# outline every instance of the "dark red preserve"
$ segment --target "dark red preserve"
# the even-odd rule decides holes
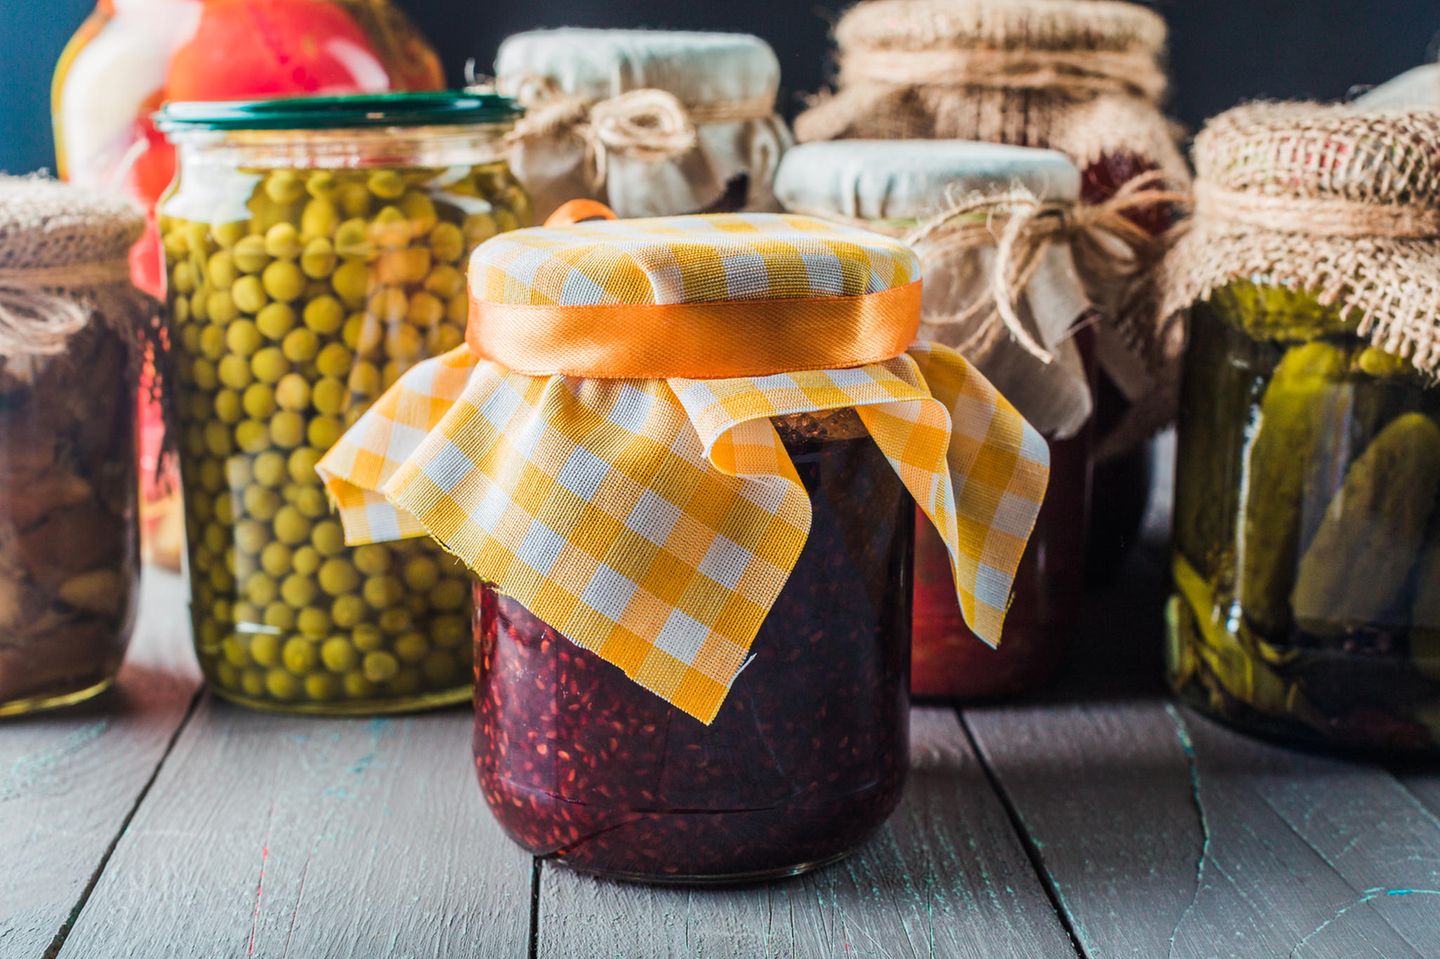
[[[753,644],[751,656],[712,726],[704,725],[627,679],[620,670],[556,633],[517,602],[484,585],[477,588],[475,759],[482,790],[498,822],[524,848],[588,872],[642,881],[736,882],[795,874],[842,858],[882,824],[899,800],[908,764],[908,692],[914,504],[892,468],[850,411],[827,418],[794,417],[777,422],[814,507],[812,530],[798,564]]]

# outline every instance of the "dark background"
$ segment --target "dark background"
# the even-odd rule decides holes
[[[1440,29],[1440,5],[1426,0],[1163,0],[1155,4],[1171,22],[1174,86],[1173,112],[1191,128],[1238,101],[1260,97],[1342,97],[1354,86],[1378,83],[1429,58],[1433,38]],[[648,27],[745,31],[761,35],[775,47],[784,68],[783,110],[793,115],[804,93],[817,89],[830,73],[828,27],[850,0],[525,0],[513,3],[494,0],[398,0],[436,44],[456,84],[460,82],[465,61],[471,57],[487,73],[499,41],[509,33],[542,26]],[[50,74],[65,41],[93,6],[93,0],[0,0],[0,171],[23,172],[52,165],[48,104]]]

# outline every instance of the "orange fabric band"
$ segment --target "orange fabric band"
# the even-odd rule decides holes
[[[600,379],[717,379],[760,376],[800,370],[847,369],[882,362],[903,354],[915,339],[920,322],[921,282],[863,296],[729,301],[715,303],[563,306],[497,304],[472,297],[466,341],[475,354],[514,371],[536,376],[563,375]]]

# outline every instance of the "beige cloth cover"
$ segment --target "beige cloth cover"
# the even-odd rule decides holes
[[[533,198],[541,220],[566,200],[583,197],[605,201],[621,218],[674,215],[718,209],[769,211],[776,209],[771,183],[781,155],[793,141],[787,125],[774,111],[781,71],[773,50],[757,37],[740,34],[623,30],[560,29],[517,34],[502,43],[495,68],[498,91],[517,97],[529,112],[513,136],[512,167]]]
[[[920,139],[959,138],[1058,149],[1085,167],[1106,156],[1125,154],[1151,160],[1178,185],[1189,175],[1176,143],[1176,130],[1158,108],[1167,87],[1162,65],[1167,35],[1163,18],[1139,5],[1113,0],[869,0],[849,9],[835,28],[839,65],[836,92],[821,96],[795,123],[800,141],[852,138]]]
[[[1076,202],[1079,192],[1080,172],[1062,153],[963,141],[834,141],[800,145],[786,154],[776,180],[776,194],[787,211],[863,225],[898,237],[945,210],[951,201],[971,194],[1024,189],[1041,201]],[[1089,306],[1068,245],[1052,244],[1041,256],[1039,266],[1016,298],[1018,312],[1032,338],[1053,356],[1051,362],[1042,362],[1007,335],[986,335],[997,322],[993,311],[968,309],[990,297],[996,257],[995,245],[967,249],[957,255],[921,242],[916,248],[924,270],[924,311],[920,337],[966,351],[966,355],[1041,434],[1052,439],[1068,439],[1081,429],[1093,413],[1093,396],[1082,357],[1071,337]]]

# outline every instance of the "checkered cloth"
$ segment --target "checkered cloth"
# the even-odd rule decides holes
[[[567,637],[622,669],[632,679],[703,722],[711,722],[804,546],[811,522],[810,502],[770,417],[852,407],[949,546],[962,611],[977,636],[998,644],[1014,575],[1035,520],[1048,478],[1048,447],[1001,395],[959,355],[943,347],[919,344],[891,360],[854,369],[800,371],[737,379],[616,380],[524,375],[477,357],[467,345],[412,369],[353,427],[319,465],[353,545],[429,533],[476,571]],[[495,303],[583,305],[622,302],[711,302],[729,298],[785,297],[858,296],[914,281],[918,269],[907,247],[873,234],[796,217],[738,215],[595,224],[509,233],[480,247],[471,265],[472,290]]]

